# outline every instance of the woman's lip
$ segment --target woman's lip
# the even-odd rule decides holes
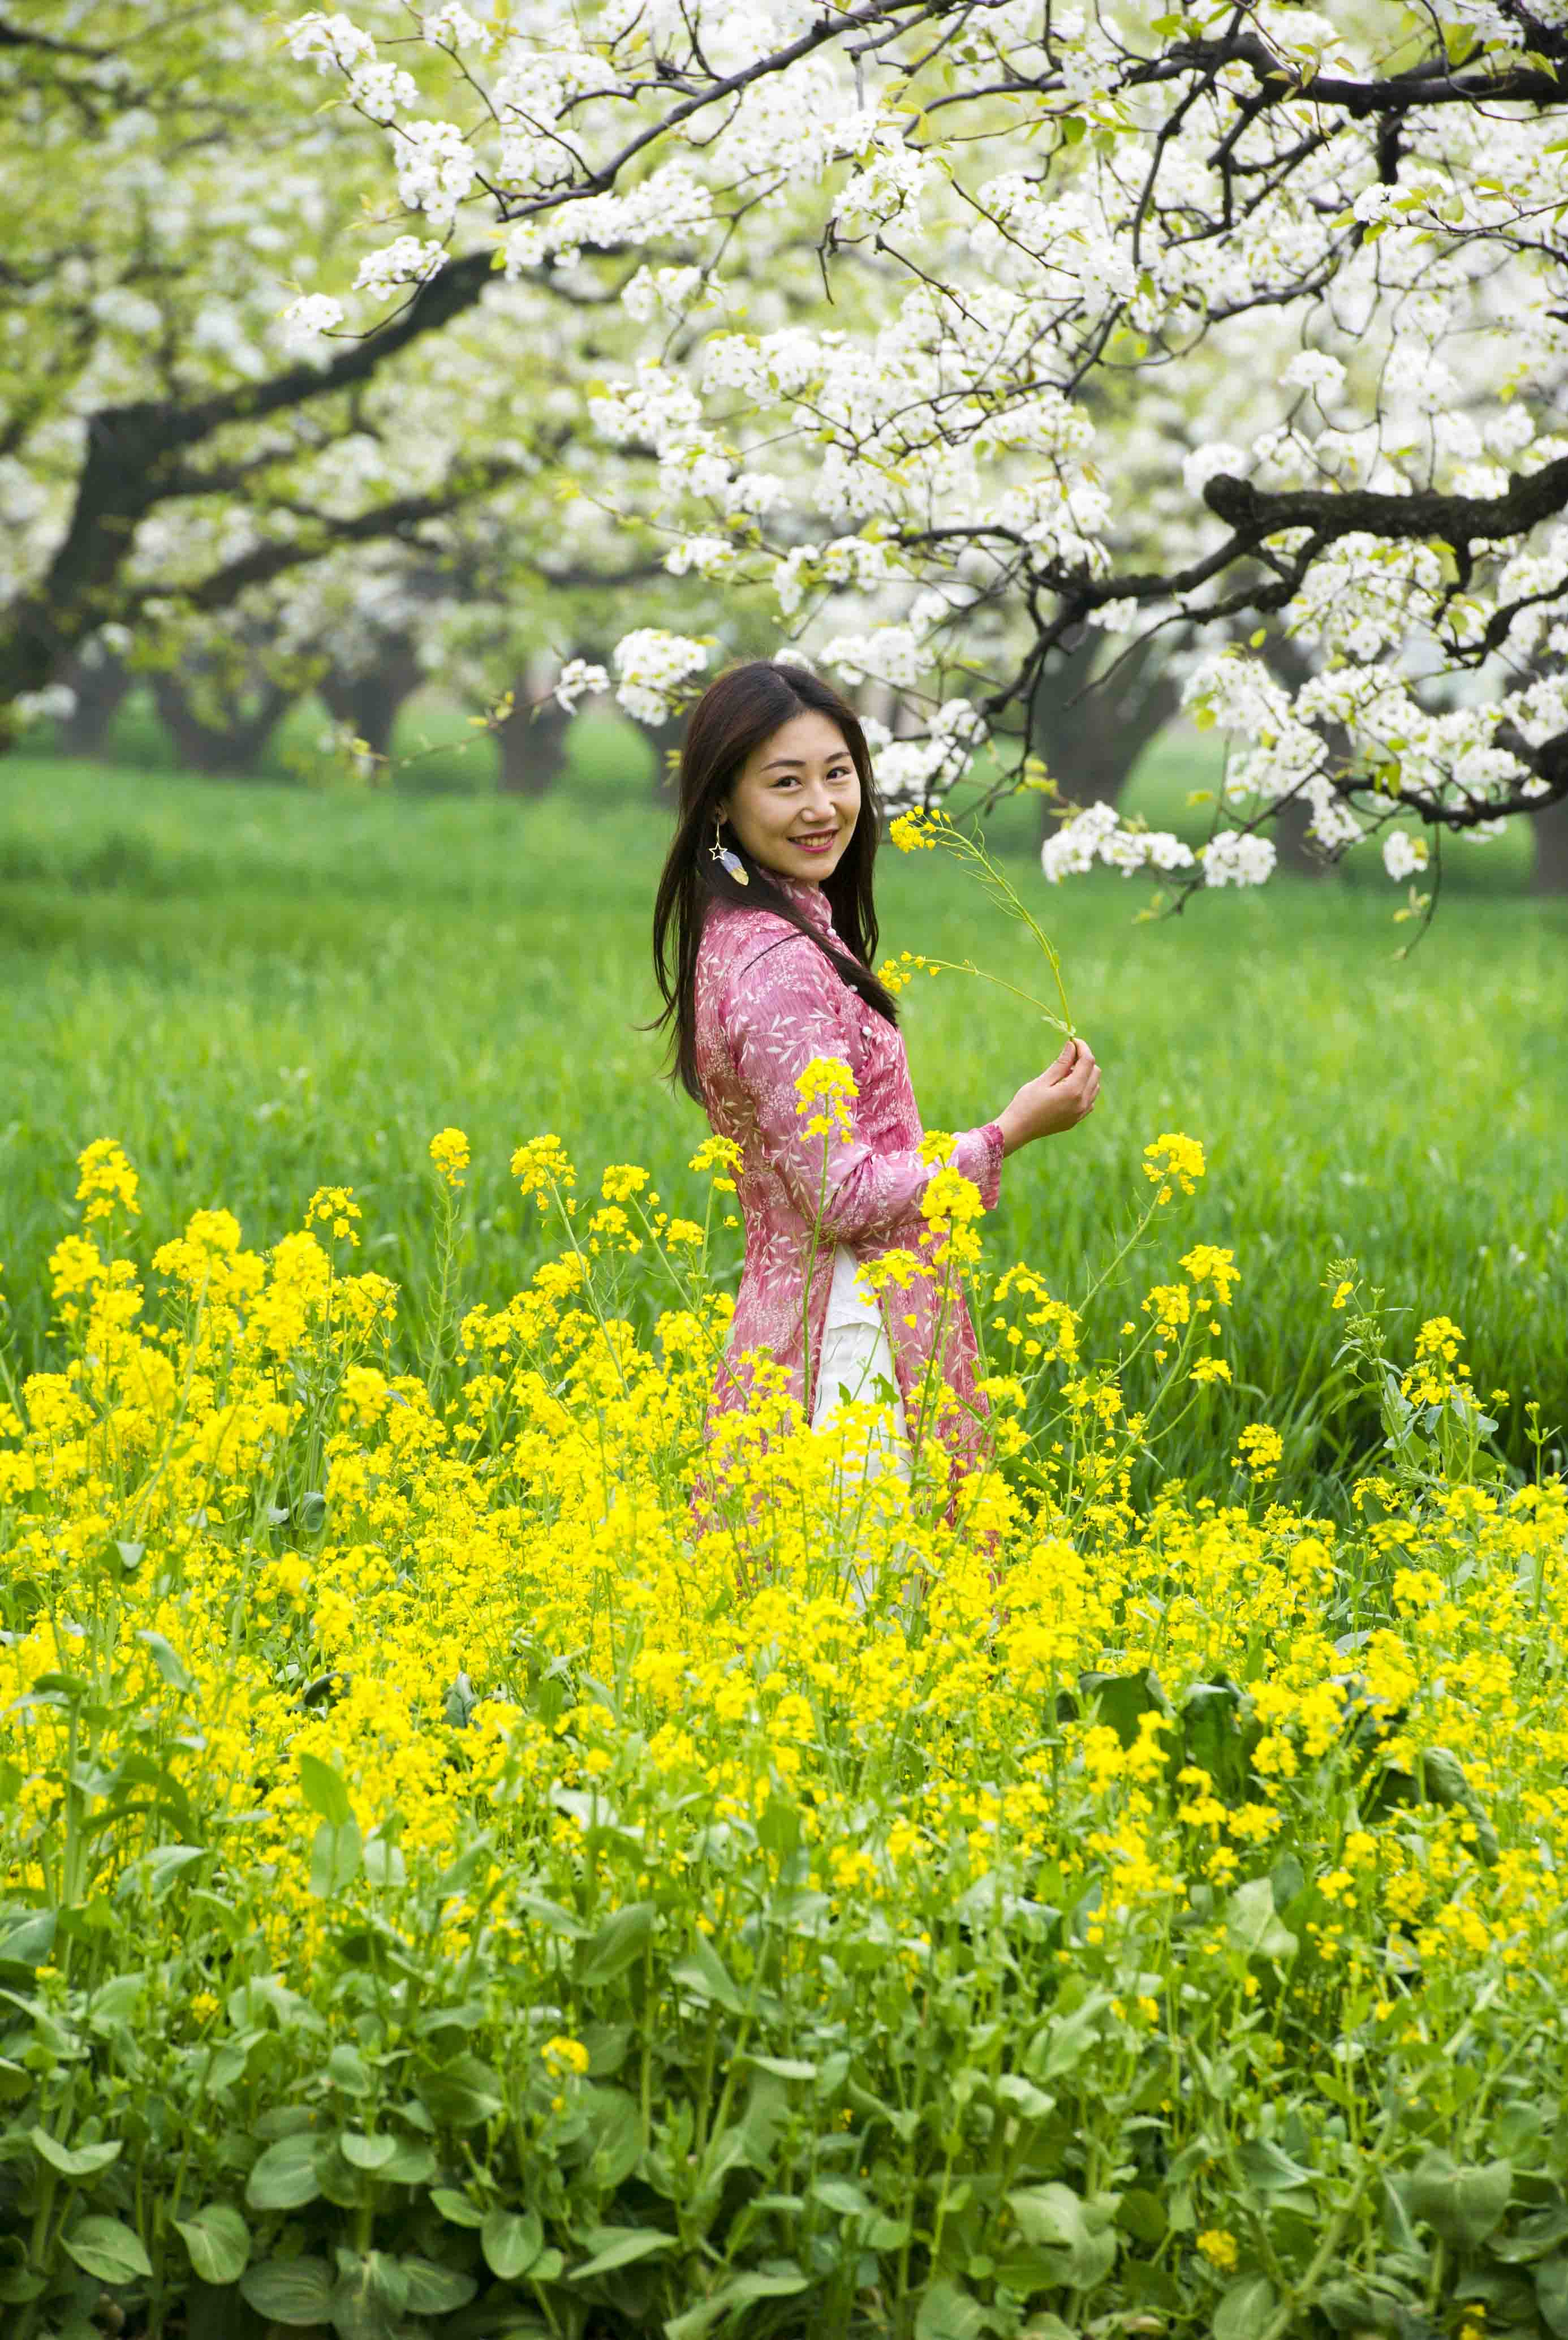
[[[837,832],[822,833],[804,838],[799,838],[789,840],[803,849],[818,850],[832,843]]]

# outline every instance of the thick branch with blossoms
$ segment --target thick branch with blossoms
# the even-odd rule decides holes
[[[292,25],[293,54],[338,83],[346,105],[382,124],[400,203],[440,235],[485,234],[504,271],[590,280],[596,250],[646,252],[619,294],[644,342],[590,398],[605,445],[653,451],[670,572],[769,594],[793,650],[926,711],[914,736],[878,738],[882,783],[895,799],[934,803],[981,755],[1023,781],[1031,711],[1094,634],[1165,644],[1194,716],[1233,738],[1215,831],[1200,848],[1124,821],[1105,803],[1072,811],[1073,773],[1054,774],[1065,818],[1043,853],[1050,878],[1099,862],[1169,873],[1179,890],[1266,878],[1273,820],[1299,805],[1325,857],[1380,838],[1391,875],[1412,876],[1444,834],[1480,837],[1568,798],[1568,443],[1555,430],[1568,365],[1565,29],[1519,0],[1452,0],[1419,15],[1373,0],[1349,22],[1274,0],[1162,18],[1105,1],[1070,13],[1018,0],[760,0],[751,8],[537,0],[480,19],[452,4],[424,12],[412,44],[405,13],[369,1]],[[657,720],[701,680],[705,644],[639,625],[614,659],[623,703]],[[405,233],[388,251],[427,271],[437,248]],[[358,328],[334,299],[317,322]]]

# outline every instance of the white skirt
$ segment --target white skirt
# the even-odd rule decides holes
[[[912,1477],[907,1420],[888,1334],[876,1301],[857,1288],[858,1256],[847,1246],[838,1245],[833,1254],[831,1282],[812,1413],[813,1429],[830,1429],[845,1405],[858,1401],[888,1403],[879,1383],[891,1389],[890,1423],[884,1423],[870,1436],[862,1462],[858,1451],[846,1479],[860,1484],[877,1479],[888,1466],[907,1484]],[[871,1600],[880,1568],[860,1554],[847,1554],[842,1579],[855,1606],[863,1610]]]

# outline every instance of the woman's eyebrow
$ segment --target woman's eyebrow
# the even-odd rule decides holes
[[[760,768],[767,770],[804,768],[809,759],[802,758],[785,757],[771,759]],[[841,762],[852,761],[848,750],[841,750],[825,760],[829,766]]]

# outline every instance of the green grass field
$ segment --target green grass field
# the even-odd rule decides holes
[[[602,726],[554,796],[532,805],[478,794],[351,796],[10,757],[0,769],[0,948],[7,1010],[0,1043],[0,1254],[18,1363],[44,1354],[47,1251],[72,1223],[73,1155],[94,1135],[120,1137],[142,1171],[147,1251],[197,1205],[228,1204],[255,1243],[286,1231],[318,1183],[351,1182],[364,1201],[367,1262],[399,1278],[416,1318],[432,1264],[428,1136],[456,1122],[475,1145],[468,1295],[503,1296],[540,1255],[539,1228],[509,1191],[507,1157],[522,1136],[555,1129],[583,1166],[645,1161],[671,1207],[699,1203],[685,1160],[705,1128],[695,1107],[660,1084],[648,938],[650,903],[668,824],[650,803],[646,748]],[[1236,1310],[1236,1396],[1217,1395],[1172,1467],[1222,1488],[1233,1427],[1265,1418],[1286,1433],[1286,1482],[1313,1501],[1367,1431],[1341,1412],[1330,1365],[1337,1324],[1320,1287],[1330,1257],[1354,1252],[1414,1325],[1441,1310],[1464,1326],[1477,1387],[1510,1390],[1509,1447],[1523,1458],[1518,1402],[1535,1394],[1555,1423],[1568,1417],[1568,1047],[1562,1001],[1568,916],[1502,889],[1511,869],[1445,901],[1436,929],[1402,963],[1393,887],[1283,881],[1257,896],[1206,897],[1177,921],[1136,925],[1139,891],[1109,876],[1052,892],[1029,874],[1030,808],[1019,805],[993,831],[1063,952],[1074,1014],[1105,1065],[1104,1100],[1089,1125],[1010,1160],[989,1239],[997,1260],[1027,1256],[1069,1300],[1105,1256],[1140,1196],[1140,1148],[1161,1130],[1184,1129],[1209,1147],[1210,1176],[1180,1221],[1181,1236],[1234,1245],[1244,1278]],[[951,1128],[988,1118],[1055,1048],[1000,992],[947,976],[907,995],[906,1033],[925,1120]],[[881,866],[882,947],[967,956],[1044,996],[1027,946],[952,868],[888,852]],[[1182,749],[1139,778],[1141,793],[1174,799],[1194,774]],[[1102,1301],[1111,1331],[1149,1278]]]

